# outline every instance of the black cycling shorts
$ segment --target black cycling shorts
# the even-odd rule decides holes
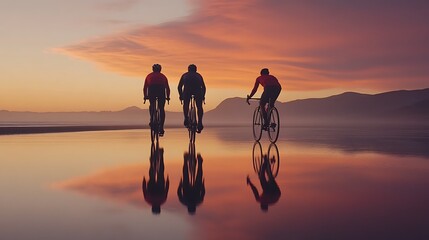
[[[193,92],[183,92],[183,100],[190,100],[192,94],[193,95],[194,95],[196,102],[202,102],[203,100],[203,95],[201,91],[194,91],[196,92],[191,93]]]
[[[261,104],[267,104],[271,99],[270,103],[271,108],[272,107],[277,99],[281,91],[281,87],[277,86],[268,86],[264,88],[264,91],[261,96],[261,101],[260,99]]]
[[[165,88],[163,85],[151,85],[153,86],[149,86],[148,91],[148,95],[149,99],[153,99],[157,97],[160,99],[158,100],[165,100],[166,97]]]

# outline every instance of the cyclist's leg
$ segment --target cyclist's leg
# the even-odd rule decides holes
[[[274,105],[281,91],[281,87],[270,87],[268,92],[268,96],[270,101],[270,107],[274,107]]]
[[[202,96],[196,96],[196,104],[198,115],[198,130],[200,133],[203,128],[203,117],[204,113],[203,106],[203,101]]]
[[[269,91],[266,90],[268,89],[264,89],[264,91],[261,96],[260,103],[260,110],[262,114],[264,122],[264,127],[265,129],[268,123],[267,111],[265,107],[269,100]]]
[[[156,101],[155,97],[150,96],[152,97],[149,98],[149,102],[150,106],[149,104],[150,121],[149,125],[152,127],[153,114],[155,110],[155,104],[156,106],[155,101]]]
[[[160,133],[163,133],[164,131],[165,114],[165,96],[163,96],[158,98],[158,106],[160,110],[160,124],[161,128]]]
[[[186,128],[187,126],[189,121],[188,116],[189,107],[190,101],[190,97],[185,95],[184,99],[183,100],[183,105],[184,121],[185,119],[184,124]]]

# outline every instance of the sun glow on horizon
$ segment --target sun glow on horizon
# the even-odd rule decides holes
[[[1,68],[0,110],[23,111],[88,111],[119,110],[131,106],[146,107],[142,102],[141,90],[145,76],[150,72],[153,63],[160,63],[169,80],[173,100],[166,110],[180,111],[176,87],[180,77],[190,63],[196,63],[208,86],[206,107],[209,111],[226,98],[243,97],[249,93],[261,68],[266,67],[279,79],[284,89],[278,100],[283,102],[312,97],[325,97],[348,91],[375,93],[393,90],[426,88],[429,75],[428,64],[429,49],[425,40],[429,37],[427,27],[422,19],[429,20],[428,3],[414,1],[394,3],[384,0],[374,3],[368,0],[342,3],[313,0],[305,3],[298,1],[281,1],[243,0],[232,2],[226,0],[172,1],[132,1],[116,0],[105,4],[92,0],[85,3],[75,3],[64,1],[48,4],[40,3],[31,5],[43,18],[37,18],[36,14],[20,7],[20,0],[4,9],[2,17],[8,24],[1,49],[4,53]]]

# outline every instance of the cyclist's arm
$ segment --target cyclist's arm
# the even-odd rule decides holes
[[[170,90],[168,82],[168,80],[169,79],[165,78],[165,88],[167,99],[171,98],[170,97]]]
[[[202,76],[200,74],[201,78],[201,83],[202,95],[204,99],[205,97],[206,91],[206,87]]]
[[[259,201],[260,198],[259,193],[257,189],[252,182],[251,183],[249,179],[249,184],[251,188],[252,192],[253,193],[256,200]]]
[[[259,81],[260,80],[256,79],[254,86],[250,94],[249,95],[250,99],[257,91],[259,86]]]
[[[183,90],[184,80],[184,76],[183,74],[179,82],[178,86],[178,90],[180,98],[181,100],[182,98]]]
[[[149,86],[148,82],[148,78],[146,77],[144,84],[143,91],[144,98],[146,99],[148,95],[148,84]]]

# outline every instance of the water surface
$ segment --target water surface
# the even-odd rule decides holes
[[[148,130],[130,130],[16,135],[0,136],[0,189],[2,193],[0,200],[0,239],[230,239],[429,239],[429,194],[427,190],[429,185],[429,133],[420,129],[398,129],[394,130],[368,129],[284,128],[277,144],[271,147],[265,134],[260,142],[263,155],[278,149],[280,162],[277,176],[274,180],[281,191],[276,195],[267,191],[258,199],[247,181],[247,176],[257,191],[258,195],[262,195],[262,187],[253,165],[252,155],[255,144],[249,128],[208,128],[198,136],[195,146],[195,155],[200,154],[202,161],[200,188],[204,185],[204,195],[200,192],[198,204],[193,208],[180,201],[178,191],[180,182],[184,183],[184,153],[189,153],[189,143],[185,129],[168,129],[159,144],[164,160],[164,184],[168,178],[169,185],[165,201],[152,198],[162,203],[159,214],[145,198],[142,189],[143,177],[148,181],[151,175],[150,168],[151,144]]]

